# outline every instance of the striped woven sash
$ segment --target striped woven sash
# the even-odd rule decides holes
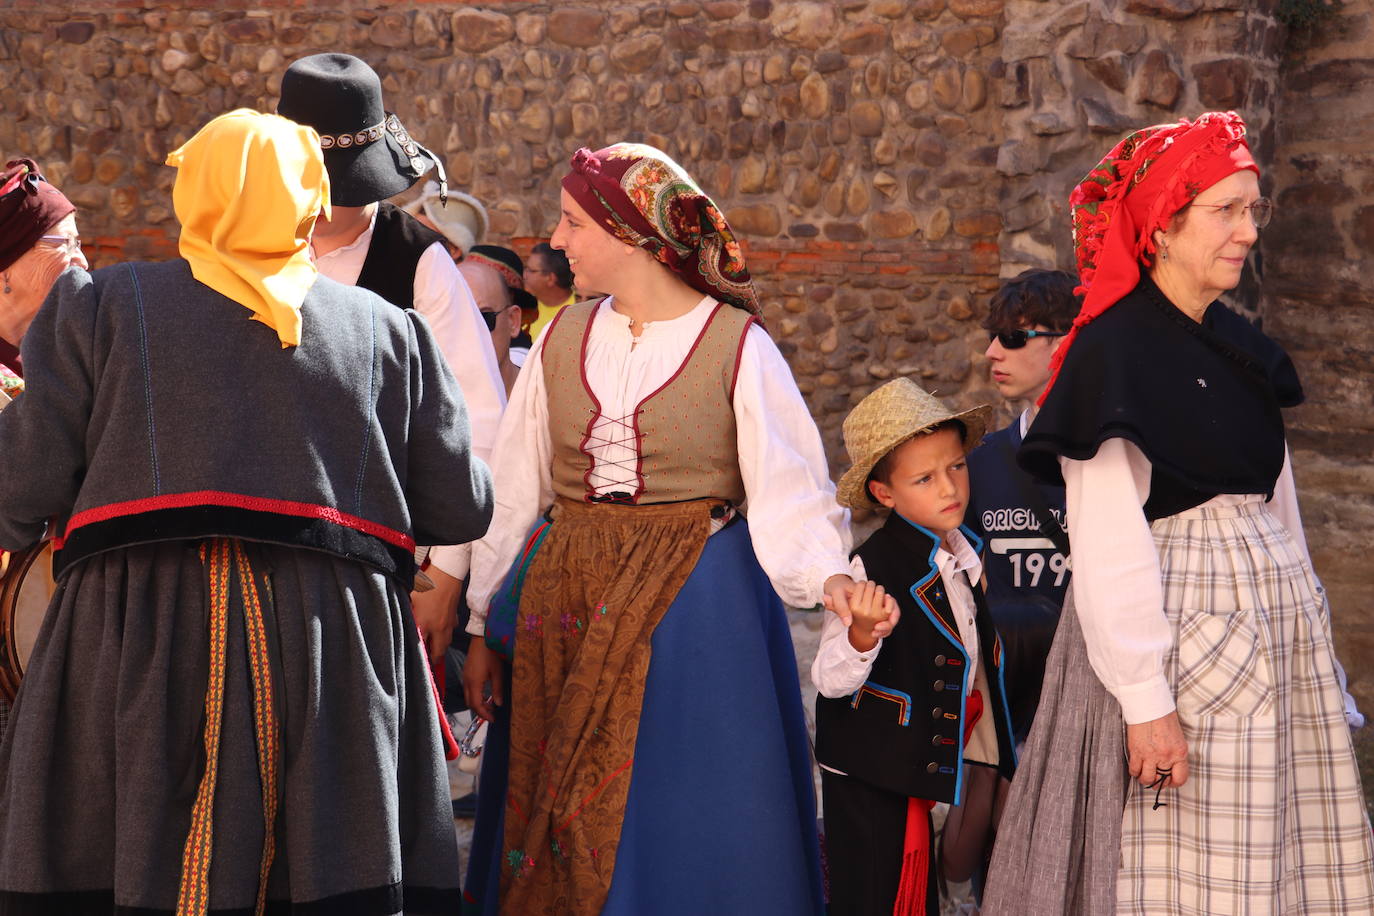
[[[279,728],[275,714],[265,624],[254,572],[240,540],[215,537],[201,546],[201,560],[208,564],[210,599],[209,671],[205,702],[206,720],[204,738],[206,765],[192,810],[191,826],[184,848],[176,916],[205,916],[209,902],[209,880],[213,843],[213,813],[223,709],[230,586],[237,570],[237,584],[242,600],[253,691],[255,729],[264,821],[264,837],[255,914],[264,914],[268,876],[275,853],[275,821],[278,804],[277,779],[280,756]]]

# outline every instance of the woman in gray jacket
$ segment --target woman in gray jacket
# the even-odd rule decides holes
[[[0,446],[9,461],[0,484],[0,546],[17,549],[51,534],[57,585],[0,751],[0,913],[257,911],[376,914],[456,912],[457,861],[433,690],[409,606],[414,543],[461,543],[483,534],[492,511],[488,470],[471,455],[463,400],[422,318],[361,290],[318,277],[307,251],[315,215],[328,208],[328,183],[315,132],[278,117],[239,110],[217,118],[168,159],[179,168],[174,194],[183,260],[64,273],[23,341],[28,391],[0,415]]]

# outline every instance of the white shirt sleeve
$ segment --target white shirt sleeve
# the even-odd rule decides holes
[[[872,649],[863,653],[856,650],[848,640],[848,628],[836,614],[824,610],[825,617],[820,643],[811,668],[812,682],[821,695],[832,699],[847,696],[858,690],[867,679],[882,647],[882,639]],[[849,572],[856,581],[866,581],[866,575],[862,560],[857,556],[852,559]]]
[[[429,322],[437,342],[462,390],[472,431],[473,452],[489,464],[506,398],[505,389],[488,330],[469,287],[442,244],[437,241],[422,254],[417,266],[414,284],[414,306]]]
[[[469,287],[442,244],[437,241],[423,252],[417,265],[413,291],[414,306],[429,322],[437,343],[462,391],[470,423],[473,453],[489,464],[506,396],[490,335]],[[470,563],[471,545],[434,546],[430,554],[431,562],[446,573],[460,579],[467,575]]]
[[[491,465],[495,492],[494,515],[487,534],[473,545],[472,573],[467,597],[471,615],[467,630],[470,635],[482,635],[490,602],[524,545],[527,535],[544,510],[553,503],[552,452],[549,430],[547,398],[542,367],[542,337],[535,344],[511,392],[510,404],[499,427]]]
[[[824,582],[832,575],[848,573],[851,541],[848,511],[837,504],[819,433],[781,353],[761,327],[753,326],[747,333],[736,381],[733,404],[737,427],[738,458],[747,497],[746,511],[756,556],[780,597],[794,607],[812,607],[820,603]]]
[[[1096,455],[1087,460],[1059,459],[1065,481],[1069,533],[1073,551],[1073,593],[1091,666],[1108,691],[1119,701],[1127,724],[1141,724],[1161,717],[1175,710],[1174,695],[1164,673],[1164,660],[1174,638],[1163,608],[1163,588],[1157,550],[1142,508],[1149,494],[1151,468],[1148,459],[1132,442],[1114,437],[1101,444]]]
[[[1276,482],[1273,498],[1268,504],[1267,509],[1289,532],[1310,567],[1312,566],[1301,519],[1291,461],[1291,454],[1285,445],[1285,457],[1281,473]]]

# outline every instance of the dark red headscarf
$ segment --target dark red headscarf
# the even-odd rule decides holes
[[[1139,282],[1141,259],[1155,252],[1154,231],[1165,228],[1174,215],[1204,190],[1239,170],[1259,171],[1245,142],[1245,122],[1234,112],[1206,112],[1195,120],[1153,126],[1134,132],[1115,145],[1109,154],[1088,173],[1070,195],[1076,258],[1081,284],[1076,291],[1085,299],[1069,333],[1051,361],[1052,376],[1038,402],[1043,404],[1077,332],[1134,289]]]
[[[42,177],[36,164],[31,158],[8,161],[6,171],[0,178],[0,270],[7,269],[34,246],[38,240],[64,218],[74,212],[76,208],[65,196]]]
[[[756,315],[760,313],[759,301],[737,240],[718,207],[677,163],[655,147],[634,143],[618,143],[598,151],[581,148],[572,157],[572,171],[562,179],[562,186],[592,218],[620,241],[647,250],[694,289]]]

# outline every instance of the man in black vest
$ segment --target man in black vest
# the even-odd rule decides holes
[[[1013,423],[988,435],[969,457],[971,492],[967,523],[985,543],[986,598],[995,624],[1007,647],[1007,688],[1018,740],[1026,738],[1038,703],[1045,660],[1070,580],[1064,489],[1040,483],[1019,467],[1014,457],[1037,411],[1036,402],[1049,380],[1051,359],[1079,310],[1080,300],[1074,293],[1075,277],[1063,271],[1032,269],[1002,283],[991,300],[989,313],[983,324],[991,339],[986,351],[993,383],[1009,402],[1031,402]]]
[[[431,169],[438,167],[441,187],[446,188],[441,162],[407,133],[396,116],[385,111],[379,76],[363,61],[348,54],[324,53],[297,59],[283,74],[278,114],[318,130],[331,185],[331,213],[316,222],[311,244],[318,269],[332,280],[369,289],[400,308],[414,308],[426,318],[463,394],[471,426],[473,452],[488,462],[506,395],[489,334],[469,288],[457,270],[439,235],[385,200],[410,188]],[[432,659],[441,658],[451,639],[461,587],[469,562],[468,547],[434,547],[429,572],[436,589],[413,595],[414,611]]]

